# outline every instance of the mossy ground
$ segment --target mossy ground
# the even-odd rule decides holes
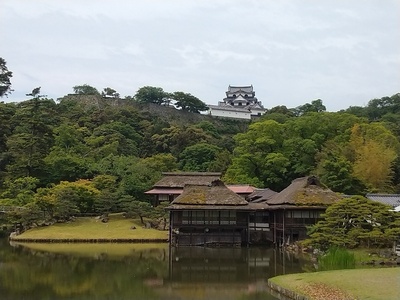
[[[162,231],[154,229],[145,229],[140,223],[140,221],[125,218],[122,214],[113,214],[109,216],[109,220],[106,224],[93,217],[87,217],[77,218],[73,221],[65,223],[57,223],[51,226],[39,227],[28,230],[14,238],[14,240],[23,239],[27,239],[38,240],[42,239],[47,240],[60,240],[71,239],[78,240],[107,239],[129,239],[136,240],[167,239],[168,237],[168,231]],[[136,229],[132,229],[132,225],[136,227]]]

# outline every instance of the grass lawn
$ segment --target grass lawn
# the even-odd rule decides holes
[[[400,268],[395,267],[393,268],[376,268],[362,269],[340,270],[310,273],[302,273],[278,276],[270,279],[271,282],[285,288],[306,296],[313,300],[327,299],[331,300],[336,299],[378,300],[396,300],[400,299]]]
[[[138,221],[124,218],[121,214],[113,214],[109,216],[110,220],[106,223],[103,223],[93,217],[88,217],[78,218],[74,221],[67,223],[57,223],[51,226],[34,228],[29,230],[14,238],[14,240],[23,239],[30,239],[34,240],[45,239],[51,239],[55,240],[60,239],[80,239],[84,240],[89,239],[161,239],[168,239],[168,231],[162,231],[154,229],[144,229]],[[136,227],[136,229],[131,229],[132,225]]]

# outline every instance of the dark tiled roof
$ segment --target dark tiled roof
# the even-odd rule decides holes
[[[145,194],[158,195],[158,194],[171,195],[181,194],[183,189],[184,188],[155,188],[145,192]]]
[[[232,92],[231,93],[239,91],[243,91],[248,93],[252,93],[253,91],[253,87],[252,85],[248,86],[233,86],[229,85],[228,90],[228,92]]]
[[[244,206],[248,204],[248,202],[240,196],[235,193],[226,187],[221,180],[215,180],[209,185],[193,185],[187,184],[184,188],[183,193],[174,200],[171,204],[172,208],[175,205],[188,205],[195,206],[199,205],[204,206]]]
[[[341,199],[341,197],[328,188],[321,184],[318,178],[314,176],[307,176],[309,177],[304,177],[293,180],[291,184],[286,188],[279,193],[274,196],[266,202],[270,205],[283,205],[287,204],[291,205],[312,206],[320,206],[329,205]]]
[[[187,184],[207,185],[216,180],[220,179],[221,173],[207,172],[170,172],[166,173],[163,173],[164,177],[162,179],[155,183],[153,187],[167,187],[174,188],[178,187],[183,188]]]
[[[278,193],[268,188],[264,189],[258,189],[254,191],[254,192],[247,196],[247,200],[250,202],[255,203],[262,203],[267,201],[271,199],[274,195],[278,194]]]
[[[367,198],[374,201],[377,201],[384,204],[392,206],[394,208],[400,206],[400,194],[367,194],[366,197]]]

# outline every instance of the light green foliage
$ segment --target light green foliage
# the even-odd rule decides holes
[[[213,172],[220,172],[224,174],[228,168],[232,161],[232,157],[231,153],[228,150],[224,149],[217,152],[215,157],[208,167],[208,171]]]
[[[88,134],[85,129],[78,126],[64,123],[57,127],[54,127],[53,131],[54,137],[54,145],[52,150],[54,150],[65,153],[72,153],[83,154],[89,151],[88,147],[84,143],[84,137]]]
[[[86,155],[90,150],[90,149],[84,140],[85,135],[85,131],[75,125],[75,126],[63,123],[59,126],[54,128],[53,132],[54,136],[54,145],[51,149],[49,154],[43,160],[46,166],[46,170],[48,175],[47,180],[49,182],[74,181],[80,178],[84,178],[88,176],[88,166],[90,162]]]
[[[93,212],[93,209],[96,198],[99,194],[99,190],[94,187],[92,181],[86,180],[81,179],[75,182],[71,182],[63,181],[51,188],[51,193],[53,193],[55,197],[57,202],[71,204],[77,208],[80,213],[86,213]]]
[[[267,120],[254,123],[249,126],[247,133],[235,135],[236,145],[232,160],[232,164],[228,169],[223,179],[230,183],[250,183],[260,187],[273,185],[283,187],[285,181],[285,177],[289,163],[289,159],[281,152],[285,136],[284,125],[272,120]]]
[[[265,115],[275,114],[279,114],[288,116],[289,117],[293,117],[295,116],[293,112],[293,110],[287,108],[286,106],[282,105],[281,106],[277,106],[273,107],[267,111]]]
[[[329,183],[329,188],[337,192],[341,192],[347,194],[364,194],[367,189],[363,183],[353,175],[353,165],[350,160],[346,158],[343,149],[338,145],[328,142],[322,151],[318,155],[319,162],[317,168],[317,172],[322,182]]]
[[[163,172],[169,172],[177,170],[178,164],[177,165],[177,160],[173,155],[169,154],[157,154],[150,157],[145,158],[142,160],[142,164],[143,164],[145,168],[149,168],[154,171]]]
[[[151,168],[149,164],[145,161],[139,160],[136,164],[128,166],[124,171],[125,175],[121,178],[120,185],[120,194],[126,194],[131,195],[138,199],[142,199],[145,191],[149,190],[154,183],[161,178],[161,172],[159,169],[155,169]]]
[[[114,122],[112,123],[104,124],[94,129],[92,135],[84,140],[89,148],[90,148],[91,156],[93,156],[98,160],[112,154],[115,155],[137,155],[138,151],[138,144],[141,139],[140,135],[137,134],[136,130],[129,125],[118,122]]]
[[[213,137],[218,139],[222,137],[221,136],[218,131],[216,126],[215,125],[209,121],[202,121],[195,125],[195,127],[201,128],[205,133],[210,135]]]
[[[347,249],[336,247],[338,246],[333,246],[328,249],[327,253],[324,254],[318,258],[318,270],[329,270],[346,269],[350,269],[355,268],[356,261],[354,253],[349,252]]]
[[[218,154],[222,149],[216,146],[204,143],[200,143],[193,145],[186,148],[184,150],[179,156],[181,169],[185,171],[196,171],[203,172],[210,171],[211,167],[215,162]]]
[[[310,112],[299,117],[291,117],[283,123],[279,123],[273,120],[263,119],[250,125],[247,133],[235,135],[236,145],[231,163],[224,177],[228,182],[236,183],[240,180],[249,180],[257,183],[262,187],[268,187],[278,191],[289,185],[293,179],[315,173],[324,179],[324,183],[336,191],[356,193],[362,193],[367,189],[371,191],[390,192],[390,188],[396,155],[399,143],[396,137],[381,124],[369,124],[364,120],[349,114],[320,112]],[[355,144],[355,136],[361,136],[365,144]],[[354,134],[354,128],[362,128],[361,133],[357,135]]]
[[[213,138],[201,129],[194,126],[183,127],[177,126],[171,126],[168,128],[163,128],[161,134],[155,134],[152,136],[152,140],[156,147],[159,152],[170,153],[176,157],[187,147],[198,143],[211,141]]]
[[[40,97],[14,104],[0,103],[0,175],[3,179],[0,185],[0,193],[7,192],[4,182],[30,176],[39,180],[34,190],[1,200],[8,203],[15,202],[24,206],[33,202],[45,211],[56,198],[53,188],[63,181],[76,182],[80,179],[93,178],[92,184],[100,176],[112,176],[115,180],[115,189],[95,187],[100,191],[88,208],[91,213],[113,211],[121,207],[120,198],[126,194],[140,200],[146,200],[147,196],[143,194],[160,178],[163,171],[190,170],[203,170],[223,172],[226,183],[246,183],[279,191],[289,185],[292,179],[316,172],[325,184],[336,191],[352,194],[361,194],[369,191],[390,192],[400,192],[400,159],[394,157],[399,153],[398,142],[398,95],[372,101],[368,107],[376,122],[369,124],[367,120],[348,113],[325,113],[322,102],[316,101],[304,106],[300,116],[296,117],[293,109],[281,106],[270,109],[268,113],[257,121],[240,120],[182,113],[171,108],[158,107],[153,110],[136,102],[149,102],[161,104],[173,98],[161,89],[147,86],[139,89],[137,101],[108,101],[97,95],[84,96],[88,93],[85,86],[78,86],[80,95],[65,96],[58,102]],[[58,211],[72,211],[78,209],[76,202],[62,202]],[[68,196],[73,189],[64,188],[64,198],[76,199]],[[103,95],[114,95],[113,89],[105,88]],[[175,95],[185,98],[188,94],[179,91]]]
[[[330,246],[335,246],[348,248],[352,248],[362,246],[368,247],[375,246],[375,247],[392,246],[393,241],[395,241],[400,233],[400,228],[398,227],[399,219],[395,212],[391,211],[389,206],[365,198],[360,196],[354,197],[344,199],[328,207],[323,217],[325,219],[319,222],[310,229],[310,238],[306,243],[321,249],[326,249]]]
[[[1,200],[5,204],[18,206],[22,206],[31,202],[38,184],[39,184],[39,179],[32,177],[21,177],[14,180],[6,180],[4,184],[4,191],[1,195]]]
[[[373,123],[369,124],[357,124],[353,126],[351,133],[349,145],[352,154],[350,158],[353,164],[353,172],[354,176],[364,183],[371,191],[385,192],[390,191],[390,187],[393,173],[393,165],[398,156],[397,154],[400,150],[400,144],[397,138],[387,129],[382,124]]]
[[[166,171],[172,171],[176,169],[176,160],[171,154],[160,154],[148,158],[142,159],[132,156],[119,156],[111,155],[101,160],[94,168],[93,172],[112,175],[118,177],[118,193],[121,195],[131,195],[138,199],[143,199],[143,193],[150,188],[155,182],[161,178],[161,172]]]

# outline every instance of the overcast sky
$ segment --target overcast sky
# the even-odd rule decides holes
[[[215,104],[223,98],[229,85],[253,85],[256,95],[266,108],[282,105],[292,108],[321,98],[328,111],[335,111],[353,106],[365,106],[369,100],[400,93],[400,0],[394,0],[169,0],[0,0],[0,54],[7,62],[8,69],[13,72],[12,85],[14,91],[12,95],[1,100],[9,102],[26,100],[25,94],[40,85],[42,94],[55,99],[72,92],[75,85],[89,84],[100,91],[107,87],[113,88],[123,96],[134,95],[139,88],[146,85],[161,87],[168,92],[181,91],[193,94],[208,104]]]

